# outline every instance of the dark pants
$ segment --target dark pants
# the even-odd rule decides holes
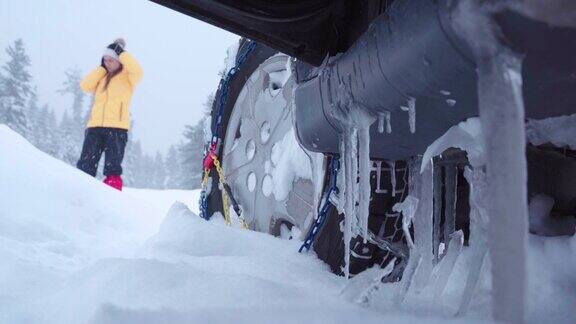
[[[100,127],[95,127],[86,129],[82,152],[79,160],[77,163],[77,168],[92,176],[96,175],[98,164],[103,152],[105,153],[104,175],[122,175],[122,169],[121,164],[123,159],[127,138],[127,130],[123,129]]]

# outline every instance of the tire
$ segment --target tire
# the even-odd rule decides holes
[[[272,183],[272,172],[262,167],[266,164],[274,166],[272,152],[276,145],[292,128],[291,107],[291,81],[277,81],[277,75],[288,76],[287,64],[289,57],[261,44],[257,44],[229,83],[229,90],[227,100],[223,108],[222,119],[219,137],[221,141],[217,152],[233,196],[242,208],[246,221],[251,229],[279,236],[281,232],[281,225],[303,229],[309,220],[297,217],[300,213],[312,217],[309,211],[313,208],[313,193],[307,189],[311,187],[311,181],[294,178],[286,198],[286,206],[295,206],[297,211],[283,206],[276,194],[277,182]],[[218,187],[219,177],[215,171],[211,172],[210,189],[207,195],[209,215],[224,215],[222,189]],[[212,110],[212,132],[214,133],[219,111],[219,99],[221,95],[220,86]],[[234,171],[248,164],[257,165],[258,170]],[[250,42],[242,39],[240,44],[239,53],[243,53]],[[248,143],[255,147],[250,158],[241,154],[248,154]],[[264,138],[265,124],[260,124],[263,117],[268,125],[268,137]],[[274,205],[263,214],[262,204]],[[246,163],[235,163],[239,158],[244,158]],[[246,111],[251,111],[254,117],[246,116]],[[302,148],[300,154],[310,157]],[[298,203],[289,203],[295,199],[299,199]],[[283,176],[278,181],[288,181]],[[307,206],[303,213],[301,206]],[[297,143],[294,135],[293,141]],[[270,190],[274,191],[273,197]]]
[[[257,44],[230,82],[228,97],[224,105],[220,133],[221,142],[217,153],[221,160],[225,173],[228,160],[227,151],[228,140],[232,133],[236,137],[240,128],[235,128],[239,106],[245,98],[240,96],[255,73],[272,60],[278,57],[277,52],[261,44]],[[344,257],[343,236],[339,225],[343,217],[333,208],[330,214],[313,247],[320,259],[329,264],[334,273],[341,274]],[[374,201],[371,205],[370,227],[373,232],[385,235],[388,240],[396,241],[402,241],[403,237],[399,228],[401,220],[397,215],[383,214],[382,211],[389,211],[391,207],[402,195],[398,195],[395,199],[379,193],[373,192]],[[379,249],[373,244],[363,244],[361,238],[355,238],[352,243],[351,273],[356,274],[375,264],[384,266],[392,259],[388,253]],[[285,214],[272,214],[269,220],[260,221],[262,217],[256,218],[252,221],[248,220],[250,228],[278,236],[295,226],[304,235],[308,233],[311,218],[305,221],[296,219]],[[212,170],[210,174],[211,184],[207,195],[209,215],[224,214],[221,188],[217,185],[219,181],[218,173]],[[212,109],[212,132],[215,131],[218,114],[221,103],[221,91],[219,88]],[[233,194],[240,205],[244,204],[242,195],[245,188],[235,189],[227,174],[227,180],[231,187]],[[310,192],[306,195],[311,204],[310,209],[317,209],[317,200],[312,199],[316,192]],[[404,186],[403,168],[398,169],[398,187]],[[324,183],[329,179],[329,170],[324,170],[325,173],[316,176],[322,178]],[[239,54],[245,50],[249,42],[241,40]],[[304,186],[298,180],[293,183],[293,190],[298,192],[298,185]],[[372,187],[376,188],[376,178],[372,177]],[[384,183],[389,184],[390,180],[385,175]],[[380,230],[384,225],[386,230]],[[243,147],[242,143],[237,147]],[[249,212],[242,215],[250,215]]]
[[[264,45],[257,43],[255,47],[247,58],[240,69],[236,74],[234,78],[229,84],[228,97],[226,104],[223,108],[220,139],[224,138],[226,129],[235,103],[245,83],[258,66],[264,62],[268,58],[274,55],[276,51]],[[208,208],[208,212],[211,217],[218,213],[224,214],[223,209],[222,192],[218,185],[219,181],[219,177],[218,173],[213,171],[210,176],[210,191],[207,196]],[[211,115],[211,132],[215,135],[217,124],[216,126],[219,110],[219,105],[218,100],[222,95],[222,90],[220,85],[215,95],[215,99],[212,106]],[[245,51],[249,43],[246,39],[241,38],[238,53]],[[220,144],[217,154],[222,157],[223,145]]]
[[[384,160],[378,162],[383,165],[381,177],[377,176],[376,171],[371,171],[371,198],[369,214],[369,230],[388,242],[406,244],[402,228],[402,216],[392,211],[392,206],[404,199],[407,194],[407,164],[403,161],[397,161],[394,171],[396,175],[396,194],[391,196],[391,171]],[[330,266],[332,272],[339,275],[344,275],[344,236],[340,226],[344,219],[344,214],[339,214],[336,208],[331,208],[325,224],[319,232],[313,247],[317,257]],[[394,255],[388,251],[384,250],[369,242],[364,243],[360,235],[352,238],[350,245],[351,250],[350,261],[350,275],[355,275],[375,265],[384,268],[394,259]],[[380,179],[380,186],[377,184]]]

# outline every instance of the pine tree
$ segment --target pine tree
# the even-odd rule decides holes
[[[204,152],[204,131],[203,127],[204,123],[204,119],[193,126],[187,125],[186,124],[184,134],[184,142],[179,149],[181,165],[182,165],[181,169],[180,184],[183,189],[194,189],[200,187],[201,178],[203,170],[202,167],[202,163]]]
[[[54,133],[57,128],[56,123],[56,118],[54,112],[45,104],[39,111],[36,120],[35,132],[36,134],[37,147],[41,150],[50,155],[57,157],[57,152],[58,152],[56,140]]]
[[[58,92],[64,95],[71,95],[72,99],[72,104],[70,108],[72,114],[65,114],[60,127],[61,139],[62,139],[61,158],[69,164],[74,165],[79,157],[84,138],[85,123],[84,120],[85,115],[84,108],[85,95],[80,87],[80,83],[82,78],[81,73],[78,69],[71,69],[65,72],[65,79],[60,90]]]
[[[85,95],[80,86],[80,83],[82,79],[81,72],[76,68],[69,70],[65,72],[66,78],[62,85],[64,87],[58,91],[62,94],[70,94],[73,98],[73,102],[71,107],[72,111],[72,118],[79,121],[82,120],[84,113],[84,105]]]
[[[134,154],[134,143],[129,136],[126,146],[124,157],[123,164],[122,163],[123,171],[122,177],[125,186],[131,187],[135,187],[135,170],[134,166],[135,164],[136,158]]]
[[[161,153],[157,152],[152,164],[153,173],[152,174],[152,188],[159,189],[166,189],[166,172],[164,160]]]
[[[142,188],[155,188],[155,178],[154,159],[150,156],[146,154],[143,154],[139,170],[139,180]]]
[[[26,110],[29,128],[28,139],[32,144],[39,148],[40,139],[40,135],[38,127],[39,126],[41,109],[38,106],[38,100],[37,89],[32,90],[28,101]]]
[[[30,60],[25,51],[23,41],[19,38],[12,46],[8,46],[6,50],[10,60],[2,67],[3,74],[0,75],[0,123],[4,123],[22,135],[28,138],[29,124],[26,114],[26,107],[28,99],[31,94],[31,77],[28,71],[30,64]]]
[[[166,179],[166,189],[180,189],[181,163],[179,157],[178,151],[175,145],[172,145],[168,151],[167,155],[165,159]]]
[[[72,118],[67,111],[64,114],[60,124],[57,128],[58,132],[58,144],[59,149],[57,155],[58,158],[67,163],[74,166],[79,158],[81,151],[81,143],[78,143],[77,136],[77,123]]]
[[[185,125],[184,138],[184,142],[178,146],[178,159],[180,164],[179,171],[180,172],[178,184],[181,189],[195,189],[200,187],[203,174],[203,162],[206,137],[211,137],[204,133],[211,130],[205,128],[209,122],[212,107],[214,103],[215,97],[214,93],[210,93],[207,97],[203,105],[203,109],[204,117],[197,123],[193,126],[189,125]]]
[[[57,132],[55,131],[58,127],[57,123],[57,119],[54,111],[46,106],[48,110],[47,120],[46,125],[47,125],[46,138],[48,145],[46,152],[52,155],[52,156],[56,156],[58,149],[57,136]]]
[[[127,144],[123,166],[123,178],[126,182],[127,186],[138,188],[142,188],[146,187],[146,178],[144,175],[143,164],[144,166],[143,154],[140,142],[131,140],[129,136],[129,140]]]

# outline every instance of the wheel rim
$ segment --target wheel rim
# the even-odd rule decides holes
[[[285,199],[279,199],[274,189],[280,180],[273,177],[271,171],[275,166],[271,158],[273,149],[278,149],[275,145],[282,141],[292,129],[292,110],[291,106],[292,82],[286,79],[288,56],[279,54],[268,59],[258,67],[246,82],[236,101],[230,117],[223,145],[223,168],[228,182],[236,199],[242,207],[243,215],[250,227],[258,231],[271,232],[272,223],[281,220],[303,228],[305,220],[312,213],[313,189],[312,182],[308,179],[287,179],[293,182],[292,188]]]

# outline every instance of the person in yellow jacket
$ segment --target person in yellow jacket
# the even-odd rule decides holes
[[[100,65],[91,72],[82,80],[80,85],[83,91],[94,95],[94,101],[86,131],[81,155],[77,164],[77,168],[93,176],[96,175],[98,164],[102,154],[105,153],[104,173],[106,177],[104,183],[122,191],[123,182],[121,177],[122,171],[121,165],[127,140],[127,133],[130,127],[130,104],[135,89],[142,78],[143,72],[141,66],[131,54],[124,50],[126,43],[123,39],[117,39],[105,49]]]

